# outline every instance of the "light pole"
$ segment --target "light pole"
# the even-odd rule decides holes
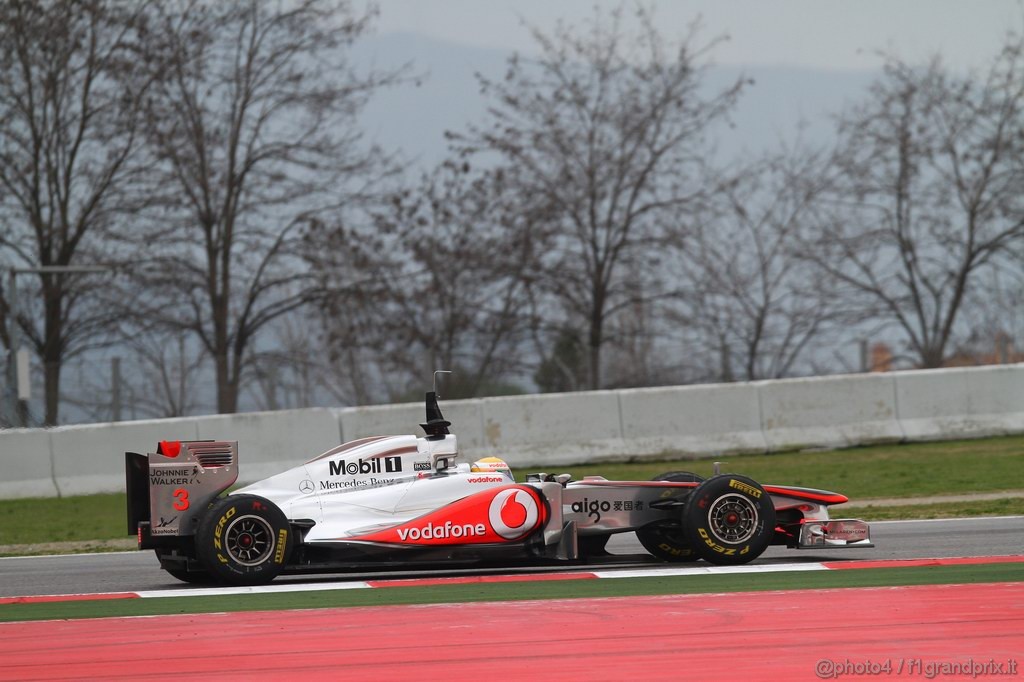
[[[40,267],[8,268],[8,337],[10,344],[7,357],[7,371],[8,375],[7,390],[7,404],[10,415],[11,424],[15,426],[27,426],[27,406],[20,396],[24,394],[19,390],[17,358],[20,347],[20,332],[17,319],[18,313],[17,274],[47,274],[96,273],[107,272],[113,269],[108,266],[38,266]]]

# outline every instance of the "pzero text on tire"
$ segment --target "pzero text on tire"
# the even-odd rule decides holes
[[[707,480],[700,484],[691,495],[683,512],[683,524],[686,537],[696,553],[702,558],[712,563],[726,565],[747,563],[761,555],[773,538],[775,526],[774,506],[767,492],[757,483],[748,477],[732,474],[723,474]]]
[[[682,523],[682,514],[676,523],[653,524],[636,530],[636,537],[643,547],[652,555],[666,561],[675,562],[690,562],[697,561],[701,558],[693,549],[685,535]],[[674,471],[660,474],[651,480],[658,481],[681,482],[700,482],[704,480],[701,476],[691,472],[681,471]],[[679,496],[684,496],[689,493],[690,489],[682,489]]]
[[[292,533],[285,515],[270,501],[254,495],[234,495],[218,500],[210,509],[199,524],[196,535],[196,555],[206,569],[221,582],[238,585],[264,584],[274,579],[285,566],[292,546]]]

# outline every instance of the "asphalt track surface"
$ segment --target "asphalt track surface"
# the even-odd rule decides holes
[[[798,551],[772,546],[756,563],[777,563],[855,560],[985,556],[1020,552],[1024,544],[1024,516],[944,520],[876,522],[872,524],[873,549],[818,551]],[[79,594],[189,588],[160,570],[153,551],[40,557],[0,558],[0,597],[10,597],[55,594]],[[280,577],[276,582],[334,582],[348,578],[355,580],[423,577],[437,575],[505,574],[517,572],[538,572],[536,567],[518,569],[476,569],[460,568],[441,571],[354,571],[343,574],[288,576]],[[615,556],[600,564],[579,564],[541,569],[578,571],[593,568],[607,569],[617,566],[660,568],[666,565],[647,556],[633,534],[615,536],[607,547]]]

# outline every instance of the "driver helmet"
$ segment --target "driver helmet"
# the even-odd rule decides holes
[[[511,473],[509,465],[503,460],[497,457],[486,457],[472,463],[471,468],[471,472],[480,473],[496,473],[500,472],[509,474]]]

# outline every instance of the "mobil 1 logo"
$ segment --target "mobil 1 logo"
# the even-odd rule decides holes
[[[402,459],[398,456],[372,458],[367,460],[359,459],[355,461],[338,460],[329,462],[330,476],[349,476],[388,473],[400,473],[402,469]]]

